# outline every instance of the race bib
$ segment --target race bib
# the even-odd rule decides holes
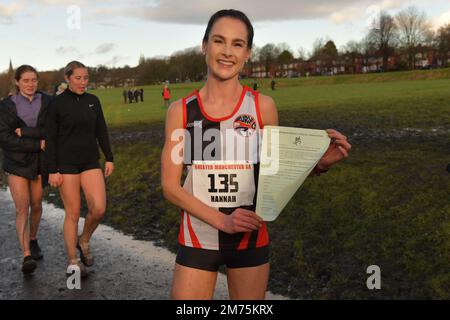
[[[194,161],[191,168],[192,172],[192,177],[193,195],[204,203],[211,207],[218,208],[228,208],[252,205],[255,192],[254,172],[253,163],[244,161],[239,162],[233,161]]]

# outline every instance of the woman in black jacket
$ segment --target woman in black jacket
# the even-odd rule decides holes
[[[48,163],[49,177],[49,184],[54,187],[58,187],[65,207],[64,238],[70,265],[76,265],[80,268],[81,276],[87,276],[86,266],[93,266],[93,259],[89,249],[89,242],[106,210],[106,196],[105,183],[99,162],[98,144],[106,157],[105,170],[105,177],[109,176],[114,170],[113,159],[107,128],[99,99],[95,96],[86,92],[89,79],[88,70],[81,62],[73,61],[65,67],[65,78],[68,84],[68,89],[53,99],[49,107],[46,125],[46,155]],[[78,239],[78,222],[80,214],[80,188],[83,189],[87,204],[88,210],[82,234]],[[77,248],[80,252],[81,264],[76,253]]]
[[[3,168],[8,176],[8,184],[16,209],[16,229],[19,242],[22,249],[24,258],[22,268],[23,274],[32,273],[37,266],[35,261],[43,257],[37,241],[37,233],[42,213],[43,176],[46,166],[43,152],[45,148],[44,133],[44,127],[47,108],[51,98],[42,92],[37,91],[38,83],[38,73],[32,66],[24,65],[18,68],[15,74],[15,81],[18,93],[12,95],[0,102],[0,146],[3,150]],[[29,224],[29,215],[31,215],[31,223]]]

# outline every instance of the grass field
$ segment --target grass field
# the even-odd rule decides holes
[[[267,79],[260,83],[262,93],[272,96],[278,106],[281,125],[315,128],[337,128],[348,136],[353,146],[350,158],[332,169],[325,175],[308,179],[277,220],[269,225],[269,233],[272,240],[270,290],[295,298],[319,299],[450,299],[450,174],[444,170],[450,160],[450,69],[441,70],[300,79],[279,79],[277,90],[270,91]],[[108,209],[104,222],[140,239],[150,239],[175,251],[179,217],[179,211],[161,197],[159,158],[163,139],[163,125],[165,110],[162,104],[161,86],[145,87],[145,103],[128,105],[122,103],[121,89],[98,90],[94,92],[100,97],[110,126],[115,156],[116,173],[108,180]],[[370,265],[377,265],[381,267],[382,289],[371,291],[366,288],[366,268]],[[174,99],[182,97],[202,84],[171,85]],[[58,197],[46,198],[61,205]]]
[[[310,115],[320,113],[320,118],[324,119],[324,125],[333,125],[332,119],[340,118],[341,121],[379,129],[388,128],[410,127],[415,128],[431,128],[450,122],[450,73],[450,69],[430,71],[419,71],[412,73],[396,73],[353,76],[322,77],[306,79],[279,79],[278,89],[274,91],[269,90],[268,80],[260,81],[261,93],[269,95],[274,99],[280,112],[286,111],[295,113],[299,122],[307,121]],[[144,103],[132,104],[123,104],[122,89],[97,90],[92,92],[100,97],[109,126],[120,127],[139,124],[146,125],[164,120],[165,114],[160,86],[144,86],[145,94]],[[201,88],[201,83],[171,85],[172,96],[174,100],[185,96],[194,90]]]

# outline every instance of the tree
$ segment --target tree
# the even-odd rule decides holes
[[[415,68],[415,56],[417,47],[425,42],[430,33],[430,27],[425,14],[423,11],[419,11],[415,6],[411,6],[398,13],[395,19],[399,30],[399,42],[406,56],[409,69],[412,70]]]
[[[307,54],[305,49],[303,47],[299,47],[297,51],[298,57],[299,59],[304,61],[307,60],[308,54]]]
[[[247,76],[253,76],[253,72],[255,68],[255,67],[258,63],[260,49],[258,46],[254,45],[253,46],[251,52],[251,56],[244,70],[245,70],[248,72]]]
[[[370,40],[368,36],[366,36],[361,42],[361,51],[363,58],[363,63],[364,67],[368,68],[370,58],[375,56],[376,50],[376,49],[373,44]]]
[[[270,76],[270,73],[272,65],[273,65],[280,53],[279,48],[274,45],[275,44],[269,43],[264,46],[260,49],[259,56],[259,62],[265,66],[265,68],[266,76]]]
[[[206,74],[206,69],[204,57],[199,47],[193,47],[177,52],[172,55],[168,61],[169,69],[169,79],[173,81],[174,80],[178,79],[179,81],[183,81],[187,79],[194,80],[201,80]]]
[[[313,54],[311,58],[316,60],[320,66],[326,69],[321,71],[331,71],[334,64],[333,62],[338,58],[338,52],[335,44],[332,40],[328,40],[325,42],[321,37],[314,42],[313,47]]]
[[[450,23],[439,28],[436,34],[435,39],[435,45],[437,49],[438,57],[440,61],[440,65],[444,67],[446,67],[449,65],[448,61],[450,58],[449,54],[450,50]]]
[[[323,48],[325,44],[325,42],[323,38],[318,38],[314,41],[311,56],[311,58],[319,58],[321,54]]]
[[[145,60],[145,56],[142,54],[141,53],[139,60],[138,65],[144,64],[146,59]]]
[[[287,65],[292,63],[294,59],[294,57],[291,51],[287,50],[283,50],[278,56],[277,60],[279,64],[283,65]]]
[[[361,70],[357,67],[358,61],[358,59],[363,59],[363,55],[364,47],[363,49],[363,44],[364,43],[351,40],[345,45],[340,50],[343,58],[346,60],[344,60],[346,71],[346,72],[353,73],[360,71]]]
[[[362,42],[351,40],[345,45],[341,48],[341,52],[345,53],[346,54],[362,54],[364,50],[363,46],[364,47]]]
[[[9,77],[7,73],[2,73],[4,74],[0,74],[0,100],[6,97],[10,90],[10,86],[11,82]]]
[[[92,83],[96,83],[94,84],[97,85],[101,83],[108,84],[104,82],[106,82],[106,79],[109,75],[109,71],[107,67],[103,65],[100,65],[96,67],[98,68],[93,69],[95,77],[96,78],[92,79]]]
[[[337,47],[336,46],[334,42],[330,40],[325,45],[323,49],[323,53],[328,56],[331,57],[337,57],[338,55]]]
[[[145,63],[138,66],[137,71],[137,85],[151,84],[155,84],[159,82],[167,79],[169,72],[168,67],[168,63],[165,59],[155,58],[150,58],[145,60]]]
[[[287,70],[289,69],[289,65],[293,63],[294,59],[294,57],[291,51],[287,49],[285,49],[278,55],[277,60],[278,63],[282,71],[282,76],[286,76],[287,74]]]
[[[50,71],[39,72],[39,88],[40,90],[48,92],[52,94],[55,92],[55,87],[62,83],[64,80],[63,69],[58,70]]]
[[[258,61],[260,52],[261,49],[258,46],[254,45],[253,46],[253,47],[251,51],[251,56],[249,60],[250,62],[254,63]]]
[[[388,60],[390,55],[394,50],[395,45],[397,38],[397,27],[394,18],[385,11],[381,11],[378,17],[372,22],[372,26],[370,30],[368,38],[371,43],[377,48],[383,60],[383,70],[386,71],[388,70]]]
[[[287,42],[284,42],[277,44],[277,47],[280,53],[284,51],[287,51],[292,52],[291,48],[290,48],[289,44],[285,43]]]

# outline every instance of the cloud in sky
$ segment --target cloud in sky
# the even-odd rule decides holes
[[[110,52],[114,50],[116,46],[114,43],[106,43],[99,45],[96,49],[94,53],[95,54],[105,54]]]
[[[71,46],[59,46],[61,47],[57,47],[56,50],[55,50],[58,55],[65,56],[69,55],[74,56],[81,59],[82,58],[84,57],[84,53],[83,55],[78,48]]]
[[[72,46],[60,46],[56,48],[56,53],[61,56],[65,56],[69,55],[80,59],[95,55],[102,55],[107,54],[113,52],[117,45],[113,43],[105,43],[98,46],[97,46],[95,50],[91,52],[85,53],[79,50],[79,48]]]
[[[117,55],[116,55],[112,57],[112,59],[103,63],[104,65],[109,66],[115,67],[119,62],[127,61],[130,57],[123,56]]]
[[[211,14],[218,10],[225,8],[235,8],[247,13],[253,22],[281,21],[315,19],[327,19],[338,24],[356,20],[365,20],[369,16],[381,9],[387,10],[400,8],[410,4],[425,3],[425,0],[316,0],[284,0],[272,1],[250,0],[243,1],[239,0],[215,1],[193,0],[99,0],[94,2],[85,0],[20,0],[10,2],[6,5],[0,5],[0,22],[11,22],[13,15],[23,11],[33,12],[37,6],[41,9],[45,7],[57,7],[73,5],[80,6],[84,17],[94,17],[98,22],[109,18],[120,17],[129,17],[154,22],[172,23],[198,25],[204,25]]]
[[[0,4],[0,24],[7,24],[12,23],[14,15],[20,12],[24,9],[25,5],[24,3],[11,2],[7,4]]]
[[[433,29],[437,30],[440,27],[446,24],[450,24],[450,11],[448,11],[443,13],[437,17],[431,19],[431,22]]]
[[[29,56],[25,53],[37,50],[43,46],[52,53],[36,58],[39,68],[53,68],[64,64],[69,59],[85,59],[92,64],[135,64],[141,53],[148,57],[153,56],[165,56],[179,50],[197,45],[208,19],[213,12],[224,8],[235,8],[247,13],[257,29],[257,44],[285,42],[295,49],[301,47],[309,51],[316,37],[330,37],[339,47],[350,40],[361,40],[372,22],[382,8],[393,14],[410,5],[415,5],[426,12],[431,24],[438,26],[450,20],[450,5],[448,0],[274,0],[270,1],[254,0],[92,0],[0,0],[0,34],[5,41],[17,44],[0,51],[0,61],[8,61],[11,56],[14,63],[29,63]],[[79,6],[81,15],[81,29],[71,29],[68,25],[72,16],[68,8],[73,5]],[[27,39],[25,44],[21,39]]]
[[[95,10],[98,16],[123,16],[134,17],[153,22],[158,22],[188,24],[205,24],[209,16],[216,11],[225,7],[238,9],[249,14],[250,18],[255,22],[268,21],[277,21],[311,19],[325,18],[338,23],[364,18],[367,12],[371,10],[390,9],[398,8],[412,1],[408,0],[338,0],[334,1],[326,0],[287,0],[271,1],[249,0],[245,1],[239,0],[215,1],[191,0],[163,0],[159,1],[137,1],[119,2],[114,6],[100,8]]]
[[[87,1],[85,0],[38,0],[39,4],[42,5],[83,5],[87,3]]]

